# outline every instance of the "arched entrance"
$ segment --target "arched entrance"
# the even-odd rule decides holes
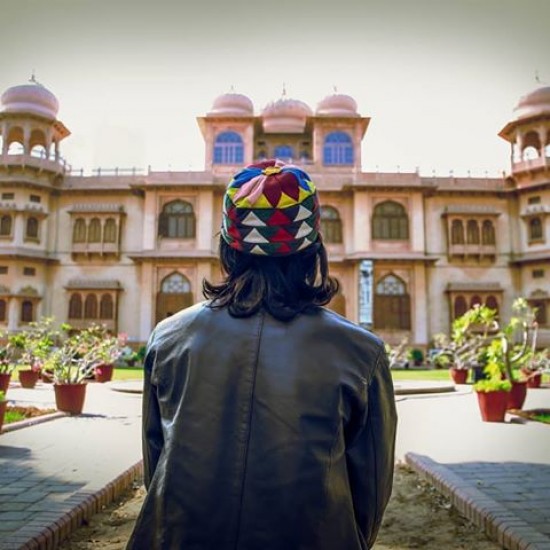
[[[156,321],[157,323],[164,319],[193,304],[193,296],[191,290],[191,285],[188,279],[180,273],[174,272],[163,279],[160,286],[160,290],[157,295],[156,308]]]

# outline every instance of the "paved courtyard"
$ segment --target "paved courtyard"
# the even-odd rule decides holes
[[[408,463],[452,499],[454,505],[508,549],[550,550],[550,426],[534,422],[508,422],[501,424],[481,422],[476,402],[470,386],[459,386],[455,392],[419,394],[404,392],[396,397],[399,416],[397,459]],[[88,517],[139,479],[141,471],[141,445],[140,441],[141,397],[139,393],[114,391],[115,383],[88,385],[84,415],[77,417],[66,416],[0,435],[0,546],[3,550],[55,548],[58,542]],[[7,397],[20,403],[54,407],[53,387],[41,383],[33,390],[22,390],[17,383],[12,383]],[[550,407],[550,388],[530,390],[524,409]],[[117,387],[137,391],[142,383],[119,383]]]

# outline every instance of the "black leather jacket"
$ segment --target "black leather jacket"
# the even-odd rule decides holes
[[[214,310],[202,302],[160,323],[151,335],[145,362],[143,417],[144,466],[147,495],[127,549],[137,550],[363,550],[373,545],[392,489],[396,416],[392,382],[382,342],[370,333],[323,307],[285,324],[264,313],[241,319],[232,318],[225,309]]]

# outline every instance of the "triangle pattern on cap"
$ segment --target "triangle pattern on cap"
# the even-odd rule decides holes
[[[263,255],[267,255],[267,254],[259,245],[255,245],[250,251],[250,253],[255,254]]]
[[[252,229],[248,235],[243,239],[245,242],[252,243],[269,243],[269,240],[264,237],[257,229]]]
[[[259,218],[253,211],[250,211],[242,221],[241,223],[244,225],[248,226],[259,227],[263,227],[267,224]]]
[[[300,205],[298,212],[295,218],[293,219],[296,221],[301,221],[310,217],[312,213],[311,211],[306,208],[302,205]]]
[[[307,236],[308,235],[312,232],[312,227],[305,222],[303,222],[300,227],[295,236],[296,239],[302,238]]]

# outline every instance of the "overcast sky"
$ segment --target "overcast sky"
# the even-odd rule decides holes
[[[373,118],[363,144],[363,170],[413,170],[418,166],[423,174],[467,173],[496,175],[509,167],[509,147],[497,134],[509,118],[520,96],[540,85],[550,85],[550,0],[249,0],[155,0],[2,0],[0,43],[0,89],[26,82],[32,73],[60,99],[59,119],[73,132],[62,144],[62,153],[75,168],[150,166],[154,169],[204,169],[204,143],[195,119],[208,111],[215,97],[234,88],[250,97],[258,113],[270,101],[280,97],[284,82],[288,95],[314,106],[337,86],[338,91],[355,97],[361,115]]]

